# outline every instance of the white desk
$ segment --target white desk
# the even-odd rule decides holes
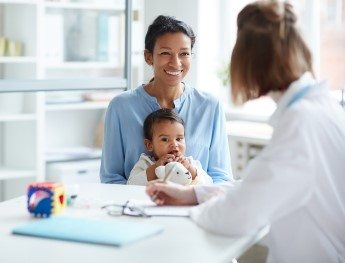
[[[111,217],[95,206],[91,208],[68,208],[65,213],[69,216],[95,218],[106,220],[126,220],[136,222],[144,222],[162,225],[164,229],[163,233],[144,240],[133,243],[120,248],[116,247],[80,243],[12,235],[11,230],[15,227],[26,223],[32,220],[26,209],[26,196],[0,203],[0,262],[17,263],[35,262],[37,263],[56,262],[60,263],[65,262],[117,262],[121,263],[130,262],[171,262],[175,263],[182,262],[205,262],[209,263],[216,262],[229,262],[240,255],[248,248],[262,238],[268,231],[268,227],[251,236],[234,239],[211,234],[198,227],[188,218],[159,217],[139,218],[125,216],[117,217]],[[143,187],[114,185],[92,184],[80,185],[79,196],[80,200],[89,200],[92,204],[95,200],[108,202],[106,201],[124,202],[128,199],[147,199]]]

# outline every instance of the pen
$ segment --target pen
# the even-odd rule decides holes
[[[170,177],[176,165],[176,163],[174,163],[169,171],[166,173],[164,178],[163,179],[162,183],[166,183]],[[159,192],[156,192],[151,198],[151,199],[154,203],[156,199],[157,199]]]

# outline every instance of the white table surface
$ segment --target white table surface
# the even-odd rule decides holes
[[[259,240],[268,232],[268,227],[251,236],[239,238],[232,238],[211,234],[200,228],[188,218],[166,217],[137,218],[128,216],[112,217],[99,208],[100,204],[111,202],[122,203],[129,199],[148,199],[145,193],[145,188],[138,186],[108,185],[100,184],[86,184],[80,186],[78,198],[82,206],[66,209],[64,215],[68,216],[108,220],[124,220],[161,225],[164,229],[163,233],[154,236],[122,247],[106,246],[47,239],[14,235],[11,234],[12,229],[34,220],[26,210],[26,196],[21,197],[0,203],[0,263],[6,263],[47,262],[51,263],[74,262],[114,262],[118,263],[133,262],[146,262],[150,263],[157,262],[173,263],[184,262],[205,262],[209,263],[216,262],[229,262],[240,255],[248,248]]]

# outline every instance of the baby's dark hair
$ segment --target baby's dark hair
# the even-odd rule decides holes
[[[149,114],[146,118],[143,125],[144,137],[145,139],[152,140],[153,134],[153,128],[154,124],[156,124],[162,121],[166,121],[167,120],[172,122],[177,122],[183,125],[184,127],[184,122],[182,118],[174,111],[170,109],[164,108],[157,110]]]
[[[182,21],[176,19],[176,18],[169,16],[159,15],[148,28],[145,39],[145,49],[152,53],[156,42],[159,37],[167,33],[176,33],[180,32],[183,33],[191,39],[191,49],[193,48],[195,41],[195,35],[191,27]]]

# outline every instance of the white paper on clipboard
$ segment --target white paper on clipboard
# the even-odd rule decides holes
[[[128,205],[130,207],[136,207],[142,210],[146,215],[151,216],[162,216],[181,217],[189,217],[189,213],[190,209],[193,206],[158,206],[153,202],[149,200],[140,200],[130,199]],[[129,211],[125,211],[127,215]]]

